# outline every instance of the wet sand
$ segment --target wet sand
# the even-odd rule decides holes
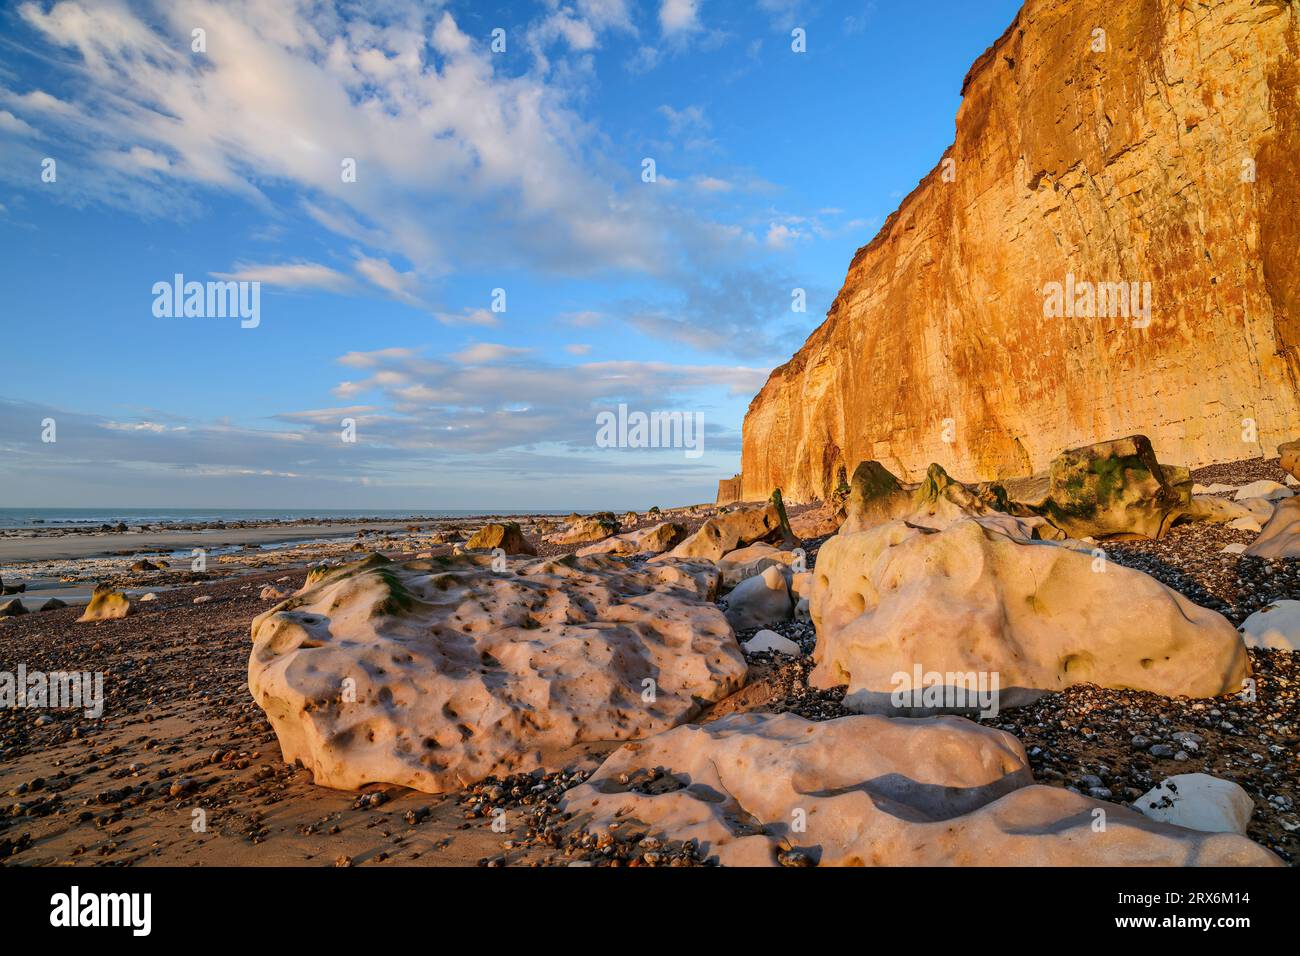
[[[67,560],[112,556],[127,552],[187,551],[197,548],[210,550],[248,545],[260,546],[303,541],[354,537],[357,532],[368,529],[396,531],[412,524],[433,524],[410,519],[380,521],[289,525],[226,529],[215,528],[191,531],[172,531],[65,533],[42,532],[20,537],[13,532],[0,538],[0,566],[38,561]]]

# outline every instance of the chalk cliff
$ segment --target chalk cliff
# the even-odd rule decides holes
[[[853,261],[827,318],[789,362],[775,370],[746,413],[742,454],[743,498],[761,499],[777,486],[794,502],[825,497],[862,460],[875,458],[906,480],[918,480],[932,460],[966,481],[1042,471],[1061,450],[1135,432],[1149,435],[1164,461],[1194,466],[1267,454],[1300,430],[1300,64],[1300,8],[1294,0],[1135,0],[1099,6],[1079,0],[1028,0],[1004,35],[976,61],[965,80],[953,146]],[[1120,282],[1136,301],[1119,302]]]

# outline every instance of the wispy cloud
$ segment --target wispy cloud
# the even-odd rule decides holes
[[[30,137],[39,119],[85,173],[53,194],[69,201],[110,203],[155,216],[195,211],[195,191],[220,191],[271,208],[277,190],[293,189],[314,221],[366,249],[356,269],[384,293],[417,305],[431,298],[420,284],[453,268],[516,264],[572,275],[606,267],[655,274],[692,245],[726,240],[688,206],[671,206],[669,192],[643,189],[634,168],[621,169],[601,153],[601,137],[574,109],[569,89],[540,70],[517,76],[499,70],[484,38],[466,35],[451,13],[397,0],[387,5],[382,28],[327,5],[160,3],[139,6],[63,0],[50,7],[24,2],[18,10],[21,21],[63,54],[69,81],[60,90],[0,88],[0,133],[13,141]],[[591,0],[554,8],[533,27],[533,36],[564,40],[570,50],[587,50],[604,31],[635,32],[625,3]],[[695,6],[674,0],[662,14],[675,31],[690,30]],[[0,164],[8,182],[29,182],[30,153]],[[174,38],[188,36],[194,23],[206,24],[207,52],[195,53]],[[413,265],[406,273],[390,265],[396,256]]]
[[[347,291],[353,287],[352,280],[347,276],[325,265],[309,262],[278,264],[252,264],[238,263],[228,272],[213,272],[213,277],[229,281],[257,281],[267,285],[293,289],[319,289],[331,291]]]
[[[515,347],[494,343],[478,343],[450,356],[461,364],[471,364],[475,365],[492,363],[529,354],[534,349],[523,347]]]

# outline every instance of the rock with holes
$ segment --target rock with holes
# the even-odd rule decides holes
[[[574,825],[615,841],[646,835],[664,841],[695,841],[703,858],[726,865],[771,866],[792,853],[820,866],[954,866],[1282,865],[1273,853],[1234,833],[1208,834],[1152,821],[1122,806],[1097,801],[1063,789],[1034,785],[1026,754],[1014,736],[955,717],[913,719],[858,715],[814,723],[792,714],[728,716],[703,726],[689,725],[616,749],[585,783],[567,792],[560,804]],[[1093,827],[1101,813],[1106,826]]]
[[[608,538],[619,530],[618,522],[611,513],[602,513],[594,515],[574,517],[563,530],[546,536],[544,540],[550,544],[567,545],[601,541]]]
[[[632,568],[613,558],[534,560],[494,572],[489,556],[472,555],[395,564],[378,557],[328,571],[253,622],[248,686],[278,735],[285,761],[301,760],[321,785],[350,790],[377,781],[435,793],[453,790],[488,776],[528,771],[581,742],[636,738],[671,728],[741,687],[747,668],[730,626],[712,601],[717,588],[717,570],[687,563]]]
[[[1179,774],[1167,778],[1137,799],[1132,806],[1151,819],[1199,831],[1214,833],[1236,833],[1245,836],[1254,808],[1254,801],[1239,784],[1202,773]]]
[[[1048,542],[1023,543],[968,519],[937,533],[895,522],[867,532],[832,537],[822,546],[815,566],[811,610],[818,637],[811,683],[819,689],[847,685],[846,707],[864,712],[909,713],[986,710],[986,706],[963,705],[957,690],[981,675],[989,687],[997,674],[999,706],[1017,706],[1077,683],[1143,690],[1169,696],[1208,697],[1239,691],[1250,667],[1242,637],[1222,615],[1198,606],[1144,573],[1093,558],[1088,552]],[[918,671],[943,692],[920,700],[903,692],[922,689],[910,677]]]
[[[611,537],[578,550],[578,556],[583,557],[603,554],[630,555],[659,554],[669,550],[686,537],[688,533],[686,526],[679,523],[666,522],[649,527]]]
[[[770,501],[766,506],[742,508],[712,517],[671,551],[651,559],[652,562],[666,562],[672,560],[705,560],[717,563],[725,554],[742,546],[762,541],[778,541],[783,539],[782,512]]]

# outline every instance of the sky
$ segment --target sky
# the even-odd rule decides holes
[[[951,145],[964,73],[1011,21],[1019,4],[1008,0],[644,0],[273,2],[38,0],[0,4],[0,507],[482,509],[640,509],[713,500],[718,480],[739,471],[743,413],[773,368],[785,362],[824,318],[854,255]],[[680,412],[704,423],[702,448],[643,448],[598,440],[598,416],[623,404],[629,413]],[[259,282],[257,323],[223,315],[169,315],[156,304],[156,284]]]

